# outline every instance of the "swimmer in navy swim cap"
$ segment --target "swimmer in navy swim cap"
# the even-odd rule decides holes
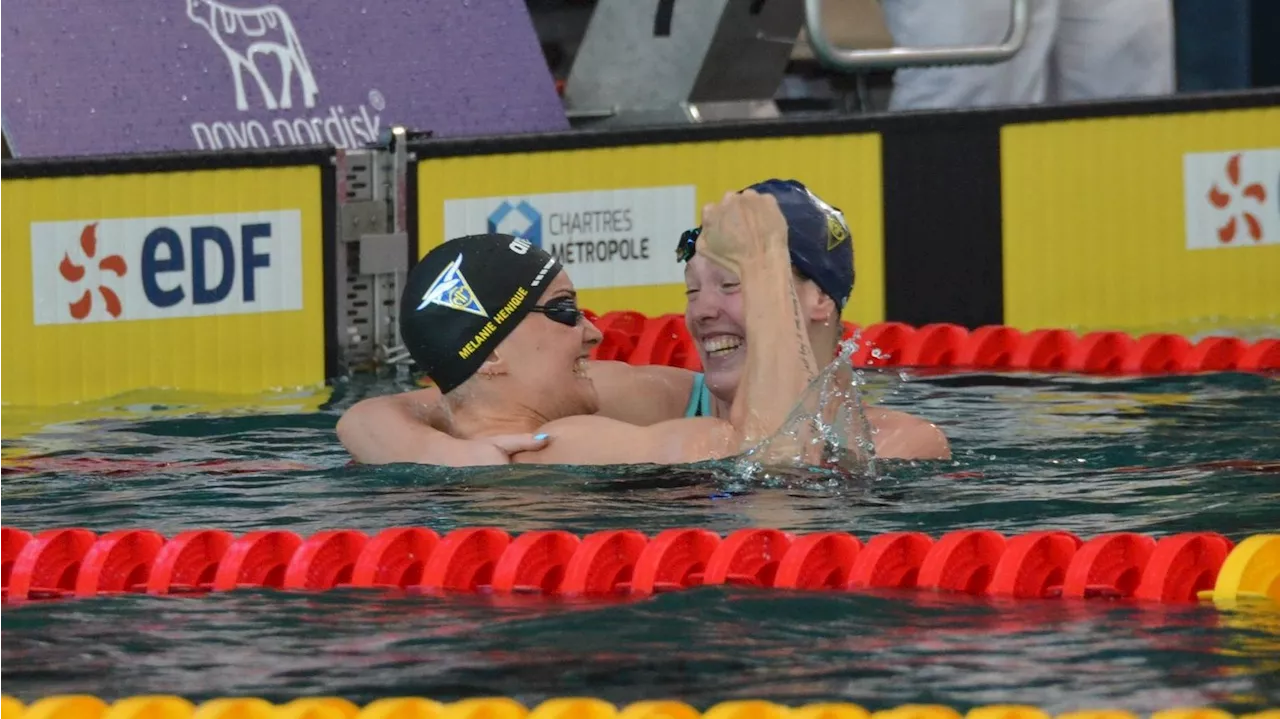
[[[809,338],[815,354],[824,364],[836,355],[844,330],[841,315],[850,302],[855,282],[853,235],[843,213],[796,180],[769,179],[751,186],[755,191],[775,197],[788,224],[788,247],[798,296],[804,312]],[[685,416],[724,416],[739,390],[746,354],[750,344],[744,330],[744,309],[737,277],[701,255],[700,228],[685,232],[676,244],[676,260],[683,263],[687,303],[685,321],[704,369],[702,373],[684,372],[684,393],[673,393],[672,401]],[[949,441],[937,426],[912,414],[867,404],[866,415],[871,425],[878,458],[945,459],[950,457]],[[603,381],[593,367],[592,374],[605,397],[622,391]],[[613,411],[606,404],[601,411]]]
[[[791,336],[796,340],[783,352],[761,338],[745,356],[736,405],[721,418],[707,416],[638,424],[597,414],[602,400],[588,370],[587,357],[602,335],[579,311],[572,281],[556,259],[522,239],[497,233],[454,239],[432,250],[410,273],[401,303],[400,327],[404,341],[415,362],[438,386],[432,390],[444,399],[425,405],[400,401],[389,418],[385,403],[361,403],[346,413],[337,427],[342,442],[359,462],[417,462],[455,465],[518,462],[577,464],[684,463],[736,455],[777,431],[819,368],[806,337],[795,334],[803,323],[790,269],[786,222],[774,197],[749,191],[731,194],[704,209],[699,256],[739,277],[745,336],[764,338]],[[655,389],[633,386],[630,391],[646,392]]]

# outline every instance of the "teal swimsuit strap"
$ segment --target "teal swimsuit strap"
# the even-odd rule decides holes
[[[696,373],[684,417],[711,416],[711,394],[705,383],[705,377],[703,373]]]

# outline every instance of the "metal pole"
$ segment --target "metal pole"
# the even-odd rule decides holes
[[[1012,58],[1024,45],[1029,30],[1029,17],[1028,0],[1011,0],[1012,23],[1004,41],[997,45],[924,48],[901,47],[859,50],[835,47],[829,41],[824,31],[821,11],[823,0],[805,0],[805,21],[808,38],[815,55],[824,66],[843,72],[860,72],[922,66],[984,64],[995,64]],[[962,0],[945,0],[951,2],[957,2]]]

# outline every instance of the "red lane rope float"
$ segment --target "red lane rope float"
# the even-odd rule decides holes
[[[927,535],[916,532],[886,533],[873,537],[855,559],[851,569],[847,589],[874,588],[886,588],[905,589],[917,586],[919,570],[935,541]]]
[[[207,591],[211,589],[222,560],[235,539],[231,533],[219,530],[196,530],[178,534],[163,546],[151,566],[146,588],[148,594],[175,594]]]
[[[692,339],[687,329],[683,315],[672,314],[649,320],[645,325],[643,330],[638,336],[632,352],[627,361],[632,364],[654,364],[696,370],[701,368],[700,360]]]
[[[312,592],[344,588],[377,588],[436,594],[451,592],[579,597],[637,597],[707,585],[733,585],[803,591],[912,590],[1022,599],[1115,599],[1170,603],[1193,602],[1217,587],[1218,573],[1236,548],[1230,539],[1213,532],[1184,533],[1157,539],[1136,533],[1106,533],[1086,541],[1067,531],[1039,531],[1009,536],[990,530],[959,530],[934,538],[918,532],[887,533],[863,541],[847,532],[820,532],[797,535],[773,529],[741,529],[723,537],[704,529],[668,529],[651,538],[635,530],[600,531],[581,537],[562,530],[531,531],[515,536],[494,527],[462,528],[441,536],[427,528],[393,527],[371,536],[356,530],[325,530],[305,538],[290,531],[253,531],[237,537],[219,529],[184,532],[168,540],[152,530],[122,530],[100,535],[81,528],[51,529],[33,536],[19,529],[4,528],[4,591],[7,602],[120,593],[193,594],[253,587]],[[1245,573],[1262,589],[1234,588],[1234,594],[1270,594],[1280,583],[1280,539]]]
[[[1236,338],[1211,336],[1194,343],[1177,334],[1157,333],[1136,336],[1114,331],[1096,331],[1079,336],[1066,329],[1042,329],[1026,332],[1008,326],[990,325],[970,330],[952,323],[934,323],[916,327],[900,322],[875,323],[861,328],[845,321],[842,337],[847,340],[860,330],[859,346],[852,358],[854,366],[978,369],[992,371],[1030,371],[1109,375],[1153,375],[1232,371],[1261,373],[1280,371],[1280,339],[1271,338],[1249,343]],[[653,364],[700,369],[696,348],[686,329],[683,315],[669,314],[648,318],[637,312],[609,312],[595,321],[605,337],[592,353],[593,358],[623,361],[633,364]]]

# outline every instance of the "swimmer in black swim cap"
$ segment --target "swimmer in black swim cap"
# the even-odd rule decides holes
[[[400,325],[403,342],[417,364],[457,406],[463,401],[503,409],[502,414],[536,418],[541,423],[557,417],[595,413],[599,407],[595,389],[585,372],[586,360],[602,335],[578,308],[575,289],[558,261],[523,238],[499,234],[483,234],[453,239],[432,250],[410,273],[401,303]],[[463,433],[472,428],[456,427]]]

